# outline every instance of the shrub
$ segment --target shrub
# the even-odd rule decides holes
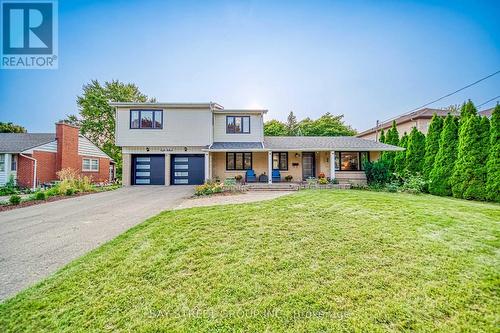
[[[45,191],[46,196],[49,197],[59,195],[59,187],[57,186],[55,186]]]
[[[75,189],[71,188],[67,188],[65,194],[65,195],[70,196],[74,194],[76,192]]]
[[[46,193],[42,191],[37,191],[39,192],[36,192],[33,196],[35,200],[45,200],[47,197]]]
[[[221,193],[223,190],[223,185],[218,183],[212,182],[207,182],[207,183],[195,187],[195,195],[197,196],[210,195],[216,193]]]
[[[427,182],[426,181],[422,175],[418,174],[412,174],[408,173],[404,179],[403,184],[400,189],[404,192],[416,194],[421,193],[425,190]]]
[[[321,177],[318,179],[318,183],[322,185],[325,185],[329,183],[327,179],[325,177]]]
[[[61,182],[58,185],[59,190],[59,194],[65,194],[69,188],[73,189],[73,193],[78,192],[89,192],[93,190],[92,183],[92,177],[82,176],[75,170],[70,168],[65,168],[58,172],[57,175]]]
[[[364,166],[365,172],[367,179],[368,185],[385,185],[390,179],[390,174],[388,166],[386,162],[382,160],[380,160],[373,162],[365,161]]]
[[[5,195],[9,195],[16,194],[19,192],[14,188],[4,187],[0,187],[0,194],[1,196]]]
[[[399,189],[399,182],[395,181],[388,183],[385,187],[386,191],[391,192],[397,192]]]
[[[13,195],[9,198],[9,200],[10,204],[15,205],[19,205],[21,201],[21,197],[19,195],[15,194]]]
[[[334,178],[329,181],[333,184],[339,184],[339,183],[338,179]]]

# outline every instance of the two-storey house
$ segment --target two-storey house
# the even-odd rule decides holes
[[[323,175],[330,178],[335,178],[342,182],[365,183],[366,179],[363,169],[363,160],[377,160],[382,151],[396,151],[402,148],[354,137],[272,137],[264,136],[264,117],[268,110],[236,109],[226,109],[215,103],[110,103],[116,108],[116,144],[122,148],[123,162],[123,185],[188,185],[201,184],[210,179],[218,179],[222,180],[240,175],[244,177],[249,169],[261,179],[273,183],[272,173],[280,175],[275,181],[283,181],[287,175],[292,175],[292,181],[301,181],[308,178]]]

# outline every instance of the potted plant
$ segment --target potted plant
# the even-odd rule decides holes
[[[234,177],[237,182],[240,183],[241,183],[241,182],[243,178],[243,176],[241,175],[237,175]]]
[[[292,181],[293,177],[292,175],[288,175],[284,177],[285,181],[290,182]]]
[[[320,179],[325,178],[325,175],[322,171],[320,174],[319,172],[319,177],[318,178]]]

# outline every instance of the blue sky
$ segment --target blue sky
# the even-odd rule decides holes
[[[291,109],[300,117],[317,117],[326,112],[345,115],[346,122],[359,130],[373,126],[377,119],[383,120],[407,111],[500,69],[500,3],[496,1],[180,1],[107,1],[59,0],[59,70],[0,70],[0,121],[10,121],[23,125],[31,132],[53,131],[54,122],[78,111],[76,101],[83,85],[93,79],[102,81],[114,79],[136,83],[144,93],[165,102],[217,102],[228,108],[268,108],[267,118],[284,120]],[[479,104],[500,94],[500,74],[432,106],[439,107],[459,103],[469,98]]]

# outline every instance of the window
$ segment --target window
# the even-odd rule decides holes
[[[286,152],[273,152],[273,157],[272,155],[273,161],[273,169],[286,170],[288,170],[288,153]]]
[[[84,158],[82,161],[82,171],[91,172],[98,172],[99,170],[99,160],[97,159]]]
[[[130,129],[162,129],[163,119],[163,111],[159,110],[130,110]]]
[[[226,119],[226,133],[234,134],[237,133],[249,134],[250,132],[250,117],[248,116],[227,116]]]
[[[5,154],[0,154],[0,172],[4,172],[5,170]]]
[[[11,157],[11,171],[16,171],[17,169],[17,155],[11,155],[12,159]]]
[[[359,153],[357,152],[341,152],[340,165],[342,171],[355,171],[359,170]]]
[[[336,171],[340,171],[340,152],[335,152],[335,169]]]
[[[252,169],[252,153],[247,152],[243,153],[232,153],[228,152],[227,154],[226,152],[226,170],[247,170]]]

